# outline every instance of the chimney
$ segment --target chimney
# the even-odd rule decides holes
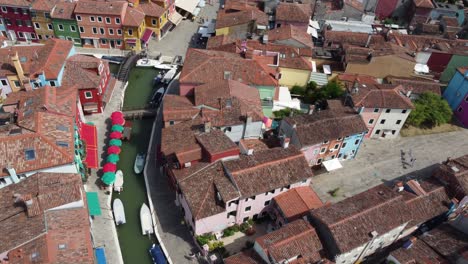
[[[281,141],[282,148],[287,149],[289,147],[290,139],[291,138],[285,137],[283,138],[282,139],[282,143]]]
[[[373,34],[368,34],[368,38],[366,43],[365,46],[367,49],[369,46],[371,41],[372,35]]]
[[[15,53],[11,58],[12,61],[18,76],[20,80],[20,82],[25,78],[23,69],[19,59],[18,52],[15,52]]]
[[[267,44],[269,40],[268,34],[264,34],[262,38],[262,42],[263,44]]]
[[[373,239],[374,238],[378,236],[378,232],[376,231],[372,231],[371,233],[370,231],[370,235]]]
[[[209,133],[211,130],[211,123],[212,122],[208,121],[204,123],[204,131],[205,133]]]
[[[404,185],[402,181],[397,181],[396,183],[395,181],[394,189],[398,192],[402,192],[404,189]]]
[[[229,71],[224,71],[224,80],[231,80],[232,76],[231,77],[231,72]]]
[[[410,97],[412,93],[411,89],[410,92],[409,90],[406,94],[406,97]]]
[[[309,109],[308,113],[309,115],[313,114],[313,113],[315,109],[315,105],[309,105]]]
[[[17,175],[15,170],[12,166],[11,164],[8,164],[6,168],[11,178],[14,183],[18,183],[20,181]]]
[[[411,180],[406,183],[406,184],[409,189],[415,194],[418,196],[422,196],[427,195],[427,193],[416,180]]]

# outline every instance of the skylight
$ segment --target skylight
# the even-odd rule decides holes
[[[33,149],[26,149],[25,152],[25,159],[29,161],[31,160],[35,160],[35,150]]]

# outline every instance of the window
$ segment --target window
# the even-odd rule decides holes
[[[322,163],[322,159],[318,159],[317,161],[317,165],[320,165]]]
[[[70,41],[74,40],[70,37],[68,36],[67,35],[66,40]]]
[[[335,159],[335,157],[337,156],[333,155],[332,154],[331,159]]]
[[[90,99],[94,96],[92,96],[92,92],[88,91],[86,91],[85,93],[85,97],[86,99]]]
[[[2,6],[1,9],[3,13],[7,13],[7,8],[4,6]]]
[[[392,130],[392,135],[395,135],[396,131],[397,130]]]
[[[368,122],[368,124],[373,124],[374,123],[374,119],[370,119]]]
[[[133,30],[132,29],[128,29],[128,35],[132,36],[133,34]]]
[[[391,109],[386,109],[386,113],[390,113],[391,111]]]
[[[397,120],[396,123],[397,125],[401,123],[402,120]]]
[[[43,39],[43,36],[42,35],[38,35],[38,39],[41,40]]]
[[[326,140],[322,143],[324,144],[328,144],[329,142],[330,141]]]
[[[320,153],[325,153],[326,149],[327,148],[322,148],[320,151]]]
[[[35,160],[35,150],[33,149],[26,149],[25,152],[25,159],[28,160],[26,161]]]
[[[110,28],[108,30],[110,35],[114,35],[114,29]]]
[[[380,124],[385,124],[385,121],[387,120],[383,119],[380,121]]]
[[[271,200],[267,200],[266,202],[265,200],[264,206],[268,206],[269,205]]]
[[[61,131],[68,132],[69,130],[70,129],[66,126],[62,125],[58,125],[57,124],[56,129]]]
[[[401,113],[404,114],[408,111],[405,109],[404,110],[403,109]]]
[[[48,30],[53,30],[53,25],[51,24],[47,24]]]
[[[50,81],[50,86],[55,87],[56,86],[56,82],[54,81]]]
[[[337,141],[340,141],[344,138],[338,138]]]
[[[62,141],[56,141],[56,145],[60,147],[67,147],[67,149],[69,145],[68,142]]]
[[[98,22],[103,22],[103,20],[101,16],[98,16],[97,19]]]
[[[117,35],[122,35],[122,30],[121,29],[117,29]]]
[[[4,20],[7,26],[8,25],[12,25],[11,20],[7,18],[4,19]]]
[[[104,28],[100,28],[100,32],[101,34],[105,34],[105,29]]]
[[[375,134],[380,134],[381,130],[377,130],[376,129]]]
[[[152,19],[152,25],[157,25],[157,20],[156,19]]]
[[[343,155],[341,152],[338,156],[338,159],[341,159]]]
[[[93,34],[97,34],[97,28],[93,27],[92,30]]]
[[[247,222],[249,219],[249,217],[245,217],[243,220],[243,222]]]
[[[245,208],[245,212],[251,211],[251,206],[249,206]]]
[[[111,21],[110,17],[106,17],[105,20],[108,25],[109,23],[110,25]]]
[[[120,24],[120,18],[115,18],[115,22],[116,24]]]
[[[76,26],[74,25],[70,25],[70,29],[72,32],[76,32]]]
[[[39,253],[37,252],[35,252],[31,254],[31,260],[37,260],[39,256]]]
[[[94,16],[90,16],[90,20],[91,22],[95,22],[95,17]]]
[[[374,110],[374,113],[378,113],[379,111],[378,107],[377,109],[376,107]]]
[[[13,8],[14,13],[17,14],[19,13],[17,8]]]
[[[356,141],[355,139],[355,145],[358,145],[360,141],[358,138]]]
[[[78,21],[82,21],[82,19],[80,15],[76,15],[76,20]]]
[[[460,114],[463,110],[462,106],[460,106],[457,108],[457,112],[460,112]]]
[[[339,144],[335,144],[334,149],[338,149],[339,148]]]
[[[120,46],[121,44],[121,40],[117,40],[116,42],[117,46]]]
[[[16,25],[19,26],[23,26],[23,21],[18,19],[16,21]]]
[[[347,143],[346,142],[342,144],[342,148],[345,148]]]
[[[1,84],[4,86],[7,86],[8,84],[6,80],[1,80]]]
[[[31,39],[36,39],[36,34],[35,33],[31,33]]]
[[[64,28],[62,24],[58,24],[58,28],[60,31],[64,31]]]
[[[67,248],[66,244],[60,244],[57,246],[59,247],[57,248],[62,250]]]
[[[50,12],[49,14],[48,12],[44,14],[45,18],[50,19],[51,19]]]
[[[80,33],[84,33],[85,31],[83,27],[81,25],[79,28]]]
[[[40,29],[40,24],[36,22],[35,21],[34,26],[36,29]]]
[[[170,120],[169,123],[169,125],[174,125],[175,123],[175,121],[174,120]]]
[[[107,40],[105,39],[101,39],[101,44],[105,44],[103,45],[107,44]]]
[[[14,84],[16,87],[20,87],[20,83],[17,79],[16,81],[15,79]]]

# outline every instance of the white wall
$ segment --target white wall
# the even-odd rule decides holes
[[[399,133],[411,111],[410,109],[407,109],[405,113],[402,113],[403,109],[387,109],[382,109],[379,117],[372,132],[371,138],[376,138],[381,137],[385,130],[394,131],[396,133],[390,133],[385,136],[385,138],[396,138],[399,134]],[[401,123],[397,124],[397,122],[399,119]],[[385,120],[384,124],[380,123]],[[389,110],[391,111],[388,113],[386,112]]]

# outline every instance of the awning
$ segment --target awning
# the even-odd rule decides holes
[[[87,104],[83,104],[83,111],[88,112],[97,111],[98,109],[98,104],[96,103],[85,103]]]
[[[142,41],[146,43],[147,43],[153,34],[153,30],[147,28],[147,30],[146,28],[141,39],[141,41]]]
[[[107,264],[104,248],[100,247],[95,249],[95,257],[96,255],[97,264]]]
[[[88,168],[98,169],[98,162],[97,141],[97,134],[96,127],[92,125],[87,124],[83,124],[82,127],[81,132],[81,136],[82,140],[86,143],[86,153],[85,164],[86,162]]]
[[[331,159],[333,160],[328,160],[321,163],[325,166],[325,167],[327,171],[331,171],[342,168],[342,166],[338,159]]]
[[[181,16],[178,12],[174,11],[169,17],[169,21],[173,24],[177,26],[182,20],[183,19],[182,14]]]
[[[129,44],[136,44],[137,39],[126,39],[126,43]]]
[[[99,201],[97,192],[86,192],[87,201],[89,214],[92,216],[98,216],[102,214]]]
[[[175,2],[176,7],[177,7],[192,14],[194,14],[194,12],[199,2],[199,0],[176,0],[176,4]]]

